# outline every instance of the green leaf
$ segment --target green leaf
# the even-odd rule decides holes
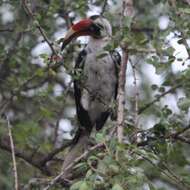
[[[93,173],[91,169],[89,170],[88,170],[86,174],[86,178],[89,178]]]
[[[43,116],[47,118],[51,118],[53,115],[53,114],[50,109],[49,109],[45,107],[40,107],[40,111],[42,115]]]
[[[70,187],[70,190],[79,190],[80,186],[82,185],[83,181],[79,181],[75,183]]]
[[[150,190],[156,190],[156,189],[153,184],[149,183],[149,186]]]
[[[165,92],[165,88],[164,87],[160,87],[159,90],[159,92],[164,93]]]
[[[180,98],[177,103],[178,107],[182,110],[186,112],[189,110],[190,106],[190,99],[183,97],[184,98]]]
[[[44,53],[39,55],[39,56],[41,56],[39,57],[43,59],[44,63],[48,63],[49,59],[49,55]]]
[[[190,14],[190,8],[179,8],[178,10],[183,13],[188,14]]]
[[[114,164],[110,164],[109,167],[109,168],[113,174],[118,174],[119,172],[119,166]]]
[[[102,133],[98,133],[97,132],[96,137],[97,142],[104,142],[105,140],[105,138],[103,134]]]
[[[40,68],[36,71],[36,75],[39,77],[43,77],[44,75],[44,70],[41,68]]]
[[[92,189],[89,184],[85,181],[80,185],[80,186],[79,190],[92,190]]]
[[[119,184],[115,184],[112,188],[111,190],[124,190]]]
[[[159,87],[155,84],[151,85],[152,90],[155,90]]]
[[[173,56],[169,56],[168,64],[169,63],[173,63],[175,60],[176,59],[175,56],[171,55]]]

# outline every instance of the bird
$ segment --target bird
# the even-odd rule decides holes
[[[100,130],[104,125],[111,113],[110,105],[115,101],[117,96],[118,80],[119,66],[121,61],[121,57],[119,53],[115,50],[109,51],[105,49],[112,41],[112,29],[111,25],[108,20],[104,17],[100,15],[94,15],[88,18],[83,19],[72,26],[66,34],[64,40],[62,44],[62,50],[74,39],[80,36],[89,36],[89,41],[86,46],[79,54],[76,60],[74,71],[74,93],[76,108],[77,116],[79,123],[79,127],[74,138],[74,143],[78,143],[80,141],[84,144],[84,136],[88,137],[93,129]]]

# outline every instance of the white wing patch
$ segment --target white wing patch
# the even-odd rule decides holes
[[[89,92],[85,89],[83,89],[83,91],[81,99],[81,103],[83,107],[86,111],[89,110],[90,99]]]

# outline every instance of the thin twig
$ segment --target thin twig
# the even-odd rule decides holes
[[[150,107],[155,103],[157,102],[166,95],[173,92],[178,88],[182,87],[182,84],[179,84],[175,86],[166,91],[158,96],[152,101],[146,104],[142,107],[140,108],[138,114],[140,114]]]
[[[133,80],[135,94],[134,97],[134,133],[133,135],[134,139],[133,140],[135,144],[137,141],[138,126],[139,118],[138,112],[139,106],[138,101],[139,103],[139,94],[137,84],[136,67],[135,69],[136,64],[133,63],[131,59],[129,59],[130,61],[130,65],[131,63],[133,77],[134,81]]]
[[[103,15],[105,11],[107,6],[108,0],[104,0],[104,2],[101,13],[99,14]]]
[[[6,115],[5,115],[6,117],[8,130],[8,134],[9,136],[11,149],[12,157],[13,165],[14,181],[14,186],[15,190],[18,190],[19,189],[18,180],[17,165],[16,163],[15,150],[13,138],[11,128],[9,117]]]
[[[58,115],[58,118],[57,118],[54,131],[53,144],[55,147],[57,140],[58,136],[59,126],[60,120],[62,116],[62,110],[61,110]]]
[[[131,65],[133,74],[134,81],[133,82],[135,91],[135,95],[134,99],[135,103],[134,114],[134,120],[135,128],[138,128],[138,108],[139,110],[138,106],[139,107],[138,103],[139,99],[139,94],[138,90],[137,83],[136,71],[135,64],[134,65],[130,59],[130,61]]]
[[[183,136],[181,136],[185,134],[184,133],[188,130],[190,130],[190,125],[189,125],[185,127],[180,127],[183,129],[179,130],[175,131],[176,132],[172,132],[168,134],[167,134],[164,136],[157,138],[148,138],[151,137],[153,133],[152,129],[145,130],[139,131],[138,135],[143,136],[143,134],[147,134],[146,136],[146,140],[144,141],[140,141],[142,142],[137,143],[137,146],[145,146],[149,144],[149,141],[155,141],[155,142],[161,138],[165,139],[164,140],[168,139],[175,143],[177,141],[184,142],[182,143],[190,144],[190,140],[186,138]],[[149,133],[150,131],[150,135]]]
[[[190,4],[190,0],[182,0],[185,1],[189,6]]]
[[[88,150],[87,150],[73,161],[73,162],[66,167],[64,171],[63,171],[58,175],[54,178],[53,178],[49,184],[50,185],[48,185],[42,190],[47,190],[51,188],[53,186],[61,179],[64,174],[65,171],[70,169],[71,168],[77,163],[84,158],[88,156],[89,153],[105,145],[103,144],[105,143],[100,143],[92,147]]]
[[[190,187],[182,178],[183,177],[181,177],[177,175],[176,175],[175,171],[173,171],[169,168],[167,164],[163,162],[162,165],[166,170],[166,172],[167,170],[169,174],[175,179],[177,185],[178,184],[179,184],[185,189],[183,190],[187,189],[188,190]]]
[[[14,29],[8,28],[6,29],[0,29],[0,32],[14,32]]]
[[[38,21],[35,17],[31,10],[30,9],[27,5],[27,4],[26,0],[22,0],[22,4],[24,8],[24,9],[30,18],[34,21],[35,21],[35,24],[37,28],[43,37],[44,39],[47,43],[52,51],[53,56],[54,55],[57,55],[57,53],[53,46],[53,44],[48,38],[45,32],[41,26]]]
[[[189,144],[190,144],[190,139],[185,138],[185,137],[178,136],[173,139],[175,139],[184,143]]]
[[[143,54],[152,53],[152,54],[156,53],[156,50],[155,49],[151,49],[139,48],[128,48],[128,52],[131,54],[137,54],[135,53]]]
[[[188,130],[190,129],[190,125],[187,126],[182,129],[178,131],[173,134],[169,135],[169,137],[171,137],[175,138],[184,133]]]
[[[150,163],[153,167],[158,169],[159,171],[160,169],[160,172],[170,179],[176,184],[181,184],[179,185],[183,186],[184,190],[188,190],[189,189],[189,185],[188,185],[182,181],[179,177],[174,174],[174,172],[172,172],[164,163],[164,166],[166,170],[164,170],[161,166],[156,164],[150,159],[146,156],[143,155],[143,154],[136,151],[134,153],[138,155],[146,161]]]

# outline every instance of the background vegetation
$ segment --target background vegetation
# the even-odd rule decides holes
[[[86,40],[73,42],[61,55],[57,40],[64,36],[66,30],[75,22],[92,14],[103,13],[113,26],[113,42],[107,46],[108,50],[120,47],[122,42],[127,43],[128,47],[129,61],[127,66],[124,131],[124,143],[118,143],[116,132],[116,123],[109,120],[103,130],[99,132],[93,132],[94,146],[75,163],[72,179],[61,185],[59,182],[54,183],[50,189],[93,190],[99,189],[124,190],[190,190],[190,125],[189,121],[190,91],[190,48],[188,39],[190,34],[190,0],[133,0],[133,17],[122,17],[122,1],[110,0],[106,1],[94,0],[79,0],[75,1],[65,0],[34,0],[30,1],[8,0],[1,0],[0,6],[0,137],[0,189],[5,190],[14,189],[15,172],[13,172],[13,165],[10,138],[12,133],[14,144],[16,159],[18,179],[20,189],[44,189],[61,171],[61,166],[70,144],[70,140],[74,133],[77,123],[75,113],[72,82],[74,61],[79,51],[84,47]],[[51,57],[52,53],[63,56],[63,60],[58,60]]]

